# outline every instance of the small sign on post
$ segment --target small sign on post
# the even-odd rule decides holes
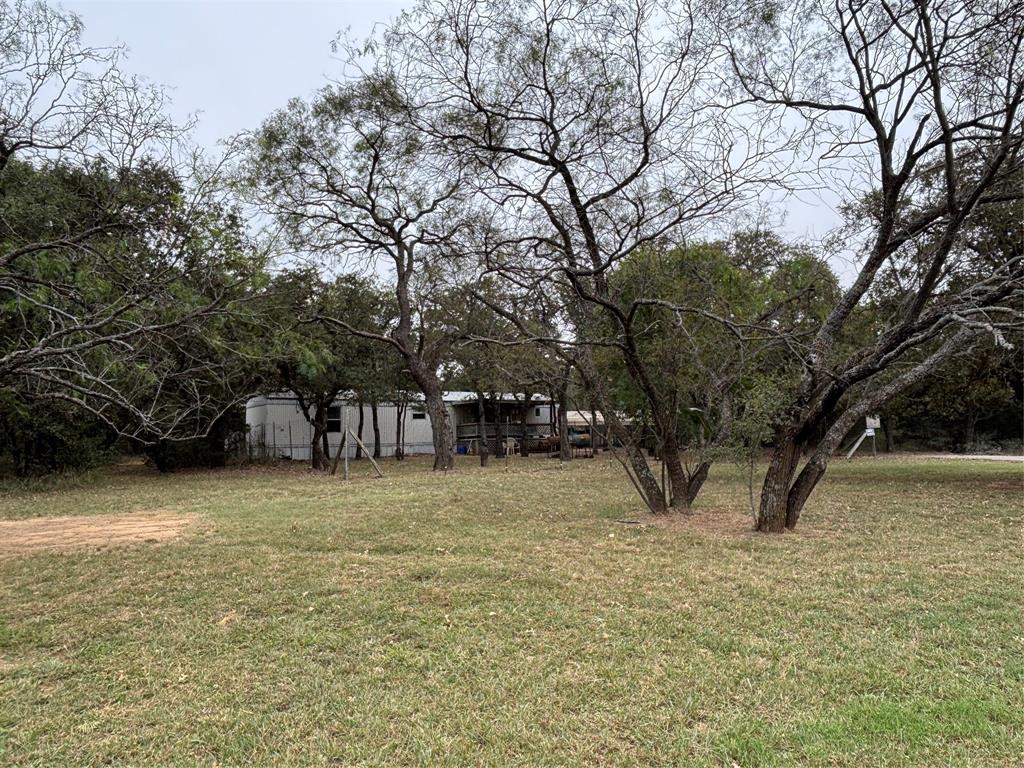
[[[876,454],[875,434],[877,429],[881,429],[881,422],[880,417],[878,414],[867,416],[865,422],[865,429],[863,433],[857,440],[846,456],[847,460],[851,458],[866,438],[871,436],[872,440],[872,455]]]

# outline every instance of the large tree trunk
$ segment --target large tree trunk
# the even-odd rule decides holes
[[[657,479],[651,471],[650,467],[640,448],[631,443],[627,445],[630,466],[633,471],[634,481],[650,512],[655,515],[666,514],[668,510],[662,488]]]
[[[315,470],[328,470],[328,461],[323,449],[323,441],[324,433],[318,425],[313,424],[313,434],[311,442],[311,468]]]
[[[455,452],[454,439],[451,427],[449,415],[439,387],[429,387],[429,391],[425,392],[426,408],[431,422],[431,426],[434,450],[434,463],[433,467],[435,471],[454,469],[455,461]]]
[[[776,435],[775,445],[762,488],[757,520],[757,531],[778,533],[784,531],[786,527],[790,487],[800,458],[802,446],[798,441],[796,433],[791,430],[779,430]]]
[[[661,458],[667,470],[671,491],[669,503],[672,508],[677,509],[688,510],[690,506],[687,490],[689,485],[689,479],[683,467],[681,453],[674,429],[664,429],[661,444]]]
[[[490,453],[486,429],[486,421],[485,398],[482,392],[477,391],[477,412],[480,436],[478,452],[479,452],[480,467],[487,467],[489,463]]]
[[[455,451],[454,436],[446,404],[444,403],[441,385],[436,373],[436,367],[427,366],[420,358],[410,355],[405,356],[410,373],[423,394],[426,408],[430,420],[434,453],[434,471],[444,471],[455,468]]]
[[[691,507],[698,495],[709,474],[710,467],[712,462],[705,460],[700,463],[693,472],[688,477],[685,494],[685,503],[687,508]]]
[[[396,401],[395,405],[396,409],[396,420],[395,441],[394,456],[397,461],[403,460],[404,456],[404,452],[402,448],[402,441],[405,413],[407,406],[407,402],[400,402]]]
[[[785,527],[792,531],[796,526],[803,508],[812,492],[826,472],[829,456],[822,452],[817,452],[803,467],[789,491],[786,504],[786,510]]]
[[[796,527],[803,509],[811,494],[825,474],[830,459],[842,443],[861,412],[868,410],[863,405],[851,408],[840,415],[822,437],[811,456],[796,476],[789,489],[786,501],[785,528],[791,530]]]
[[[329,448],[327,430],[327,405],[320,403],[314,405],[312,418],[310,422],[312,427],[311,448],[311,469],[325,471],[329,469]]]
[[[379,422],[378,405],[375,400],[371,402],[371,420],[374,439],[373,458],[377,459],[381,458],[381,436]]]

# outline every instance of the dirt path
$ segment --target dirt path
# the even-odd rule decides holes
[[[8,521],[0,521],[0,557],[43,551],[55,551],[88,548],[99,548],[143,542],[154,543],[166,542],[177,537],[195,520],[195,516],[172,513],[155,512],[105,516],[55,517]]]
[[[934,459],[967,460],[979,460],[1009,462],[1024,462],[1024,456],[996,454],[964,454],[942,453],[934,454],[916,454],[923,458]]]

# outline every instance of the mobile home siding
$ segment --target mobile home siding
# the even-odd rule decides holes
[[[250,444],[274,456],[308,462],[311,454],[312,428],[303,415],[295,399],[289,392],[254,398],[247,403],[246,416]],[[418,403],[412,402],[406,408],[403,419],[405,430],[404,450],[407,455],[433,453],[433,446],[430,419]],[[398,409],[393,403],[380,403],[378,407],[378,422],[380,430],[382,456],[394,456]],[[359,405],[340,400],[332,404],[342,408],[342,426],[347,412],[349,428],[356,435],[359,419]],[[368,405],[363,405],[364,427],[361,439],[369,451],[373,451],[372,408]],[[332,458],[342,442],[342,433],[338,431],[327,433]],[[345,450],[350,458],[355,456],[356,446],[354,440],[348,440]],[[416,414],[422,414],[424,418],[417,418]]]

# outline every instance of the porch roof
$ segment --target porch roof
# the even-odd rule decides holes
[[[443,400],[451,405],[476,402],[477,396],[475,392],[465,391],[447,391],[443,393]],[[519,403],[524,402],[522,393],[518,395],[511,393],[484,393],[488,402]],[[542,402],[549,403],[551,399],[541,394],[535,393],[529,395],[527,401],[533,403]]]

